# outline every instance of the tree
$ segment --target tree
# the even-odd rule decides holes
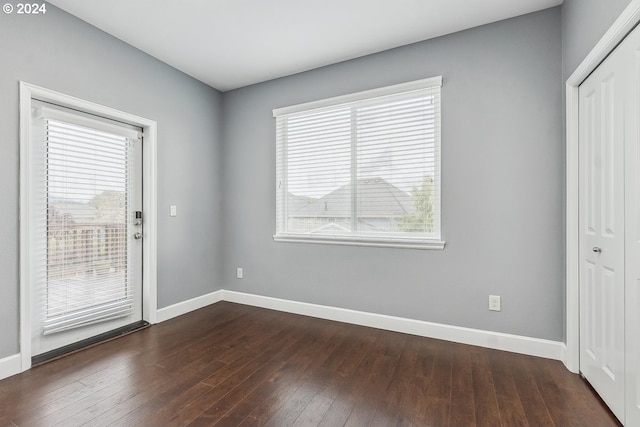
[[[408,232],[417,232],[428,233],[433,231],[434,227],[434,203],[435,187],[433,177],[424,177],[421,187],[414,187],[412,191],[412,197],[414,208],[412,212],[405,213],[401,218],[398,226],[401,231]]]
[[[96,209],[96,219],[101,222],[121,222],[125,220],[126,204],[125,193],[121,191],[106,190],[98,194],[91,199],[88,204],[92,207]]]

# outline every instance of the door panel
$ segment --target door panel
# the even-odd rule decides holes
[[[619,170],[621,158],[616,158],[617,152],[622,147],[620,123],[624,112],[623,106],[624,94],[615,94],[616,83],[622,84],[622,82],[616,82],[619,72],[610,75],[600,83],[601,103],[599,110],[601,115],[600,156],[596,153],[593,157],[597,176],[601,179],[600,185],[601,193],[599,202],[601,213],[601,236],[614,239],[616,226],[616,209],[620,207],[619,203],[622,199],[616,188],[621,188],[622,177],[616,175],[616,161]],[[597,172],[600,167],[600,173]]]
[[[624,236],[622,231],[624,220],[624,173],[623,164],[624,136],[623,132],[624,116],[624,74],[621,67],[622,57],[613,53],[580,87],[580,197],[581,203],[580,222],[581,236],[580,249],[581,269],[580,273],[581,321],[581,372],[599,393],[619,419],[624,420],[625,365],[624,356]]]
[[[597,113],[596,108],[598,95],[595,90],[584,87],[581,91],[581,103],[580,107],[582,128],[581,129],[581,148],[584,155],[582,164],[583,170],[582,169],[584,179],[581,186],[584,190],[582,199],[584,207],[581,211],[582,219],[584,222],[584,232],[589,236],[595,236],[597,226],[596,221],[598,217],[596,213],[596,183],[595,166],[598,126]],[[583,97],[583,92],[587,92]]]

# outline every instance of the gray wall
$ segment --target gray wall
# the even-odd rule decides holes
[[[563,182],[564,173],[561,113],[561,39],[560,8],[555,8],[377,54],[225,93],[223,138],[224,144],[224,288],[281,298],[560,341],[564,339]],[[438,75],[443,75],[442,102],[442,186],[444,251],[374,248],[274,242],[275,208],[275,152],[273,108]],[[502,295],[503,311],[488,312],[488,294]],[[235,279],[235,267],[244,267],[244,280]]]
[[[563,82],[568,78],[618,17],[631,0],[565,0],[562,6],[563,70]]]
[[[163,307],[225,287],[257,294],[562,341],[564,316],[563,257],[564,152],[562,130],[562,81],[568,77],[631,0],[565,0],[563,6],[238,90],[221,94],[50,5],[44,17],[0,15],[1,58],[0,84],[0,198],[3,202],[0,220],[0,358],[18,352],[19,184],[18,80],[23,80],[159,121],[158,175],[159,183],[159,260],[158,307]],[[274,243],[274,130],[272,108],[443,74],[443,235],[448,244],[444,252],[282,243]],[[503,295],[503,312],[493,314],[487,310],[487,294]],[[234,279],[236,266],[245,267],[245,280]],[[168,204],[178,204],[178,217],[168,217]]]
[[[19,327],[19,126],[19,84],[21,80],[155,120],[158,124],[158,205],[159,211],[158,234],[158,306],[162,307],[220,289],[221,231],[221,93],[166,65],[48,4],[45,16],[24,16],[0,14],[0,62],[0,199],[3,205],[0,214],[0,358],[18,353]],[[169,204],[178,205],[178,217],[169,218]]]

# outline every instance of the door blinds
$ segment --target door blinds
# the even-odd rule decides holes
[[[130,157],[132,143],[140,138],[139,129],[34,101],[33,115],[32,146],[40,160],[33,179],[39,191],[34,192],[34,246],[36,254],[34,275],[36,285],[34,290],[42,320],[42,333],[46,335],[129,315],[133,312],[133,277],[129,247],[131,215],[130,190],[133,184]]]

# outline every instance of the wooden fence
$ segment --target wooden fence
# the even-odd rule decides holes
[[[106,223],[100,224],[67,224],[63,227],[54,226],[50,225],[48,232],[47,257],[47,275],[49,280],[55,280],[70,277],[105,274],[109,272],[118,272],[126,270],[127,262],[127,225]]]

